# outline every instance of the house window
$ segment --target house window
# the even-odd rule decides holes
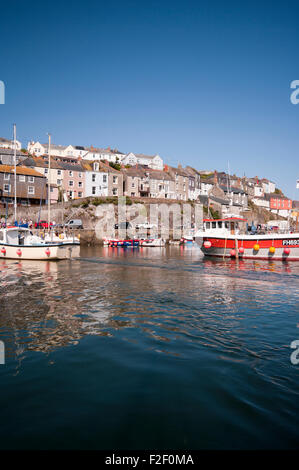
[[[30,176],[28,178],[28,182],[30,183],[34,183],[34,177]]]
[[[10,180],[10,174],[5,173],[4,176],[4,180]]]
[[[60,176],[61,176],[61,170],[57,170],[57,175]]]
[[[44,170],[44,174],[47,174],[48,173],[48,169],[46,167]]]
[[[82,192],[78,192],[78,197],[81,198],[82,196]]]
[[[4,192],[10,192],[11,188],[11,185],[9,184],[4,184]]]
[[[113,176],[113,183],[116,184],[117,182],[118,177],[117,176]]]
[[[96,180],[96,175],[94,174],[92,174],[92,182],[95,182]]]
[[[19,178],[20,183],[21,182],[25,182],[26,178],[25,179],[25,175],[20,175]]]
[[[69,176],[72,177],[73,175],[73,171],[69,171]]]
[[[51,193],[53,193],[53,187],[51,187],[50,190]]]
[[[92,187],[92,195],[95,195],[96,193],[96,187]]]
[[[69,182],[69,186],[72,186],[70,187],[74,186],[74,184],[73,180],[70,180]]]
[[[61,179],[57,179],[57,185],[61,185]]]
[[[79,182],[78,185],[79,188],[82,188],[83,184],[82,182]]]
[[[82,178],[82,173],[80,171],[79,176],[79,178]]]
[[[112,192],[114,194],[112,195],[117,195],[118,192],[117,188],[113,188]]]
[[[28,186],[28,194],[34,194],[35,190],[36,189],[32,186]]]
[[[103,183],[106,183],[107,181],[107,176],[105,175],[103,175]]]

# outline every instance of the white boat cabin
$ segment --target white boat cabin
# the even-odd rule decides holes
[[[36,245],[44,244],[40,237],[34,236],[30,230],[26,228],[16,227],[10,227],[8,228],[0,229],[0,244],[7,245],[17,246]]]
[[[237,235],[241,229],[244,230],[244,224],[247,220],[242,218],[232,217],[233,218],[217,219],[204,219],[203,224],[205,235],[209,234],[210,236],[221,235]]]

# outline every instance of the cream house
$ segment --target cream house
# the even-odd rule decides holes
[[[14,142],[13,140],[9,140],[5,138],[1,137],[0,138],[0,148],[7,149],[14,149]],[[17,140],[16,141],[16,150],[19,151],[21,150],[21,142]]]

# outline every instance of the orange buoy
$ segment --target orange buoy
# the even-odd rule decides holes
[[[276,247],[272,246],[269,248],[269,252],[273,254],[275,253],[275,248]]]
[[[258,243],[256,243],[253,248],[255,252],[256,251],[259,251],[260,247]]]

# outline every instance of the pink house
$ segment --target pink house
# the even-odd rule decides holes
[[[63,172],[62,183],[62,187],[68,199],[75,199],[84,197],[84,190],[85,192],[84,183],[85,182],[84,175],[84,169],[79,163],[75,164],[62,162],[59,162],[61,168]]]

